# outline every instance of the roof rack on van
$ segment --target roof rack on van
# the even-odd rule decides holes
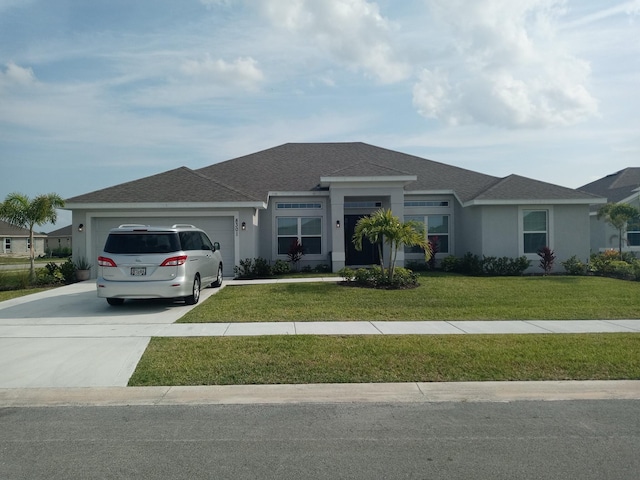
[[[139,227],[145,227],[149,225],[139,224],[122,224],[117,228],[122,228]]]
[[[194,225],[188,224],[173,224],[171,228],[185,227],[196,228]]]

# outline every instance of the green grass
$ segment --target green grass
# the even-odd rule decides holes
[[[346,287],[333,283],[305,283],[235,286],[225,288],[185,315],[179,322],[185,323],[204,322],[323,321],[390,320],[466,320],[547,319],[600,319],[637,318],[640,314],[640,283],[600,277],[549,276],[501,277],[468,277],[448,274],[436,275],[421,276],[419,288],[407,290],[380,290]]]
[[[218,337],[153,338],[129,382],[130,386],[170,385],[285,384],[474,381],[640,379],[640,334],[627,334],[547,335],[350,336],[344,337],[309,336]]]
[[[30,259],[28,256],[22,257],[14,257],[0,256],[0,265],[30,265]],[[51,258],[46,257],[39,257],[35,259],[35,264],[45,264],[51,262],[61,262],[66,260],[66,258],[59,258],[55,257]]]
[[[39,288],[34,287],[34,288],[23,289],[17,290],[8,290],[4,291],[0,290],[0,302],[3,301],[12,299],[27,295],[44,291],[50,289],[47,287],[37,287]]]

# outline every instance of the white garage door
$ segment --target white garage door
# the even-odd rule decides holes
[[[138,224],[160,226],[170,226],[174,224],[190,224],[202,229],[207,233],[213,242],[220,242],[225,277],[232,277],[234,273],[235,258],[234,241],[234,220],[232,216],[209,216],[205,217],[115,217],[94,218],[93,227],[93,238],[94,260],[99,255],[103,248],[110,229],[115,228],[122,224]]]

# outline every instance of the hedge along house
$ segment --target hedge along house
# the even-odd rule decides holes
[[[589,209],[592,204],[605,203],[605,199],[587,193],[515,175],[499,178],[362,143],[290,143],[195,170],[184,167],[65,200],[67,208],[73,211],[73,256],[96,257],[102,248],[109,229],[124,223],[164,225],[188,222],[206,230],[214,240],[221,243],[226,277],[245,258],[263,258],[273,262],[286,259],[291,242],[297,239],[305,247],[301,265],[328,265],[334,272],[345,266],[364,266],[376,263],[376,249],[366,245],[361,252],[356,251],[351,240],[356,220],[381,208],[391,209],[398,218],[424,221],[430,238],[438,243],[438,258],[470,252],[477,255],[517,257],[524,255],[537,261],[537,249],[546,245],[555,251],[559,262],[576,254],[581,258],[589,256]],[[398,264],[423,259],[422,253],[407,249],[398,253]]]
[[[617,172],[580,187],[580,190],[606,198],[609,203],[625,203],[640,209],[640,167],[630,167]],[[591,248],[593,252],[601,252],[608,249],[618,250],[620,244],[619,231],[602,219],[597,219],[597,212],[599,205],[593,205],[591,213]],[[633,253],[640,257],[640,221],[632,221],[627,224],[622,240],[623,251]]]

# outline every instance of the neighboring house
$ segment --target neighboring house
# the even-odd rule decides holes
[[[45,244],[45,249],[47,253],[52,253],[69,251],[70,252],[72,248],[72,226],[68,224],[68,226],[49,232]]]
[[[30,233],[28,229],[17,227],[6,222],[0,220],[0,239],[2,243],[0,254],[10,256],[29,257],[30,253]],[[47,235],[34,232],[34,248],[36,257],[45,254],[45,243]]]
[[[194,224],[206,230],[214,240],[221,243],[226,276],[230,275],[241,259],[261,257],[270,261],[285,260],[292,241],[297,238],[306,250],[301,265],[313,266],[325,263],[335,272],[346,265],[354,266],[376,264],[376,249],[368,247],[359,252],[354,249],[351,239],[358,219],[381,208],[389,208],[401,219],[415,219],[425,223],[431,239],[439,243],[438,259],[450,255],[463,256],[467,251],[477,255],[517,257],[524,255],[534,261],[531,271],[537,271],[537,248],[547,245],[557,253],[557,270],[561,261],[575,255],[585,259],[589,254],[589,207],[606,200],[587,193],[515,175],[499,178],[362,143],[290,143],[195,170],[184,167],[68,199],[65,208],[73,211],[73,255],[95,258],[102,248],[109,229],[125,223],[168,225],[179,223]],[[398,253],[398,264],[423,259],[421,254],[408,249]]]
[[[607,202],[616,203],[625,203],[640,208],[640,167],[627,168],[578,188],[581,190],[607,199]],[[604,220],[597,218],[597,209],[600,205],[592,207],[591,218],[591,249],[595,252],[619,248],[619,232]],[[628,223],[623,239],[623,250],[634,252],[637,257],[640,253],[640,221]]]

